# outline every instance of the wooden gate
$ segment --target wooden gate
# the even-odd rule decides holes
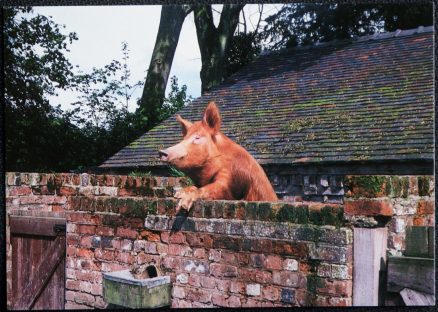
[[[65,256],[66,252],[65,235],[65,218],[24,216],[18,216],[10,215],[10,224],[12,251],[12,308],[21,310],[60,309],[64,309],[65,285]]]

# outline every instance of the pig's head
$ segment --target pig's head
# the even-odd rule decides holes
[[[211,158],[218,156],[220,152],[217,147],[216,144],[220,129],[221,121],[219,110],[214,102],[210,102],[205,110],[202,121],[198,121],[193,123],[184,119],[178,115],[176,117],[182,128],[183,140],[177,144],[166,149],[159,151],[160,160],[165,161],[179,169],[185,171],[189,171],[193,169],[204,167]]]

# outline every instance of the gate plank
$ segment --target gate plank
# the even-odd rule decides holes
[[[10,230],[11,234],[18,234],[48,236],[54,237],[58,234],[54,230],[54,226],[57,224],[66,224],[66,219],[64,218],[31,217],[29,216],[14,216],[10,215]]]
[[[434,259],[428,258],[404,257],[390,256],[388,259],[387,291],[398,292],[404,288],[407,288],[430,294],[435,294],[435,268]]]
[[[65,255],[65,236],[57,236],[51,246],[47,249],[36,270],[35,274],[24,288],[22,292],[22,298],[18,299],[14,306],[14,309],[25,310],[31,309],[35,301],[43,290],[52,275]]]
[[[408,306],[427,306],[434,305],[435,303],[435,296],[433,295],[420,292],[408,288],[404,288],[400,293],[403,299],[404,303]]]

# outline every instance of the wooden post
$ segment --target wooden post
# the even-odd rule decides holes
[[[354,243],[353,287],[353,306],[374,306],[383,305],[381,290],[382,288],[381,271],[386,270],[387,229],[384,227],[380,228],[354,228]]]

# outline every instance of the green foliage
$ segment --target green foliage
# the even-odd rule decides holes
[[[151,172],[152,171],[146,171],[148,172],[134,170],[132,171],[128,174],[128,176],[139,177],[150,177],[152,175]]]
[[[72,66],[65,56],[69,46],[77,37],[75,33],[63,34],[61,30],[62,26],[58,25],[45,16],[37,15],[30,17],[23,17],[32,13],[31,8],[10,7],[4,9],[4,33],[5,115],[6,157],[6,170],[39,171],[61,170],[67,167],[78,166],[86,159],[86,154],[76,148],[86,146],[86,139],[79,128],[70,123],[69,115],[64,116],[60,108],[51,106],[46,97],[56,94],[57,90],[68,88],[73,78]]]
[[[133,93],[143,82],[131,82],[131,73],[128,66],[129,52],[127,44],[122,42],[122,61],[114,60],[102,68],[93,68],[88,74],[79,70],[76,74],[66,55],[70,44],[78,39],[75,33],[63,34],[62,27],[47,17],[33,13],[32,8],[15,8],[4,9],[4,38],[5,94],[6,171],[62,171],[77,170],[86,171],[101,163],[154,125],[138,113],[131,113],[128,109],[131,102]],[[158,122],[168,117],[192,99],[186,95],[186,86],[178,87],[177,78],[173,77],[171,90],[165,106],[159,115]],[[49,103],[48,97],[56,94],[61,89],[79,92],[79,97],[73,105],[74,109],[65,112]]]
[[[160,116],[159,120],[161,121],[166,119],[185,106],[191,103],[192,97],[187,95],[187,86],[185,85],[179,87],[178,82],[178,78],[174,75],[171,79],[170,91],[168,95],[164,100],[163,105],[160,111]]]
[[[350,38],[354,36],[372,34],[377,31],[393,31],[397,29],[408,29],[420,26],[432,25],[433,19],[432,3],[415,4],[411,3],[401,4],[361,4],[296,3],[284,5],[277,13],[266,18],[266,25],[263,33],[264,39],[268,41],[268,48],[275,50],[313,43],[333,40]]]
[[[175,177],[179,177],[186,178],[187,186],[194,185],[194,184],[193,180],[189,177],[183,172],[172,166],[169,166],[169,172],[171,176]]]
[[[241,33],[234,35],[231,41],[230,48],[228,52],[227,61],[227,71],[226,69],[227,76],[229,76],[241,69],[244,66],[250,63],[260,54],[261,50],[261,37],[258,33],[254,32],[248,33]]]

